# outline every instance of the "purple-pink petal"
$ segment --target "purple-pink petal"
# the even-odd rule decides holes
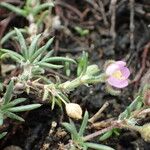
[[[128,80],[124,79],[126,80],[120,80],[115,78],[111,76],[107,79],[107,80],[109,84],[117,88],[123,88],[127,86],[128,84]]]
[[[124,78],[126,79],[130,76],[130,72],[128,68],[126,67],[122,67],[120,70]]]
[[[114,63],[120,67],[124,67],[126,64],[126,62],[122,61],[117,61]]]
[[[119,66],[117,64],[113,63],[114,64],[110,64],[106,69],[106,75],[112,75],[115,71],[119,70]]]

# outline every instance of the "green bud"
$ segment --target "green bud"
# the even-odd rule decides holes
[[[97,74],[100,70],[97,65],[91,65],[87,67],[86,74],[88,75],[92,75],[90,76]]]

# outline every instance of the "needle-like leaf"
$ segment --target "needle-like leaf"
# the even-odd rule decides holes
[[[4,105],[8,104],[11,99],[14,85],[13,81],[11,80],[8,86],[7,87],[6,93],[5,94],[3,98],[3,105]]]
[[[28,54],[29,52],[29,57],[30,59],[35,52],[36,48],[38,44],[38,41],[41,35],[40,33],[39,35],[38,35],[34,37],[32,42],[30,46],[29,47],[28,52],[29,50]]]
[[[21,47],[21,50],[20,50],[24,57],[24,58],[28,59],[28,53],[27,49],[26,42],[22,34],[19,29],[15,28],[16,33],[18,38],[17,38]]]
[[[16,112],[29,111],[40,107],[42,105],[40,104],[32,104],[23,106],[14,107],[7,109],[8,111],[12,112]]]
[[[63,61],[61,62],[65,61],[63,62],[69,62],[76,63],[76,61],[70,58],[66,57],[67,58],[63,57],[49,57],[51,58],[46,58],[43,60],[41,61],[48,62],[56,62]]]
[[[26,11],[15,6],[11,4],[3,2],[1,2],[0,5],[1,6],[6,8],[12,11],[13,12],[14,12],[19,15],[26,17],[27,16],[27,12]]]
[[[24,121],[24,119],[17,115],[11,112],[7,111],[6,113],[5,111],[5,115],[10,118],[13,119],[21,121]]]
[[[78,134],[81,136],[83,136],[83,134],[85,130],[88,120],[89,116],[87,110],[84,115],[82,123]]]
[[[44,54],[53,41],[54,38],[51,38],[45,45],[40,48],[34,53],[30,59],[30,62],[32,62],[40,55]]]

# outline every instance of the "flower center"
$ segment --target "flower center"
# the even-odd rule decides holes
[[[117,70],[119,71],[114,72],[112,75],[113,77],[121,80],[125,78],[124,77],[121,72],[122,71]]]

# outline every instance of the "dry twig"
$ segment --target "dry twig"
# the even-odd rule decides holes
[[[102,1],[100,0],[98,0],[98,2],[100,9],[101,13],[104,23],[105,26],[107,27],[109,25],[106,15],[104,6]]]
[[[89,122],[93,123],[100,118],[101,113],[106,109],[106,106],[107,108],[109,104],[110,103],[106,102],[104,104],[94,116],[88,120]]]
[[[110,10],[109,11],[111,15],[111,21],[110,34],[112,36],[113,44],[113,50],[115,46],[116,33],[115,29],[116,21],[116,6],[117,0],[111,0],[110,6]]]
[[[141,77],[144,70],[145,70],[145,66],[148,53],[148,52],[150,49],[150,42],[147,44],[146,45],[143,52],[142,59],[142,63],[141,68],[137,74],[134,79],[131,83],[134,83],[139,81]]]
[[[130,49],[133,50],[135,49],[134,42],[134,31],[135,27],[134,22],[134,0],[130,0]]]

